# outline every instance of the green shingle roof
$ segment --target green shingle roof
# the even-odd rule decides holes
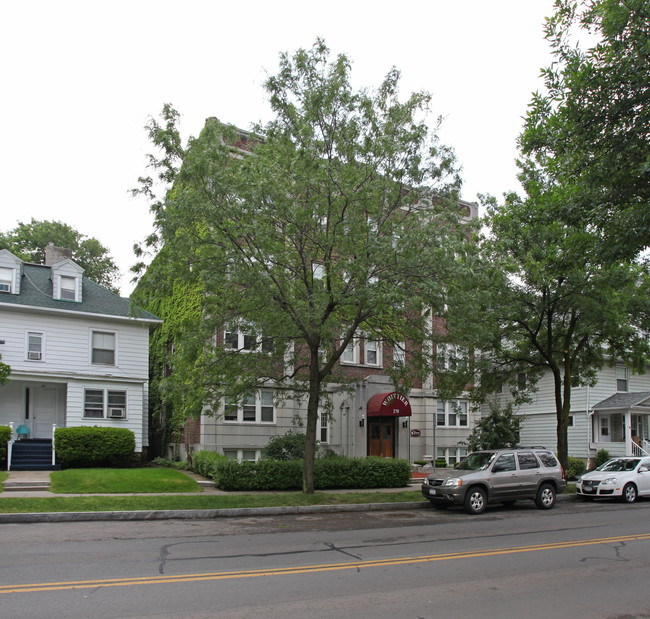
[[[82,280],[82,302],[53,299],[53,287],[51,275],[51,268],[47,266],[24,263],[21,280],[19,294],[0,293],[0,306],[4,304],[56,310],[71,311],[96,315],[112,316],[122,318],[140,319],[147,321],[162,322],[157,316],[138,307],[127,298],[121,297],[89,279],[84,276]]]

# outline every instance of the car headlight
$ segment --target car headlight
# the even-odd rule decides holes
[[[613,476],[615,477],[610,477],[606,479],[601,482],[601,485],[615,485],[617,482],[617,477]]]
[[[459,486],[463,483],[461,478],[448,478],[447,480],[446,478],[444,485],[447,486]]]

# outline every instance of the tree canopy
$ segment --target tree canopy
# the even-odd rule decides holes
[[[467,239],[458,205],[459,180],[452,151],[440,145],[424,121],[431,96],[418,92],[401,101],[398,94],[399,71],[391,70],[376,91],[355,91],[350,84],[350,62],[344,54],[330,62],[330,52],[321,40],[310,49],[281,55],[279,72],[265,82],[275,119],[246,133],[209,118],[200,136],[184,147],[177,128],[178,112],[166,105],[161,123],[151,120],[148,134],[162,153],[150,161],[159,178],[142,178],[140,191],[150,197],[156,230],[148,242],[164,245],[165,259],[147,273],[148,287],[168,295],[168,282],[180,279],[205,291],[197,321],[175,344],[173,372],[162,388],[186,414],[198,414],[207,407],[219,415],[223,402],[239,401],[261,386],[274,385],[276,397],[290,394],[307,402],[304,490],[312,493],[317,414],[329,406],[328,382],[345,383],[337,364],[345,349],[360,336],[389,342],[417,342],[410,355],[428,353],[422,342],[430,330],[432,308],[442,308],[446,283],[456,267],[455,252]],[[392,367],[396,383],[407,390],[411,363]],[[162,197],[155,195],[156,180],[174,184]],[[238,331],[245,339],[231,338]]]
[[[546,21],[546,35],[555,57],[553,65],[543,71],[546,89],[533,97],[520,142],[523,155],[532,159],[554,182],[549,189],[557,193],[557,217],[570,223],[588,223],[598,228],[604,236],[600,250],[614,259],[635,257],[650,245],[650,3],[646,0],[556,0],[554,15]]]
[[[45,263],[45,248],[49,243],[72,250],[72,259],[85,270],[84,275],[114,292],[118,293],[117,284],[119,269],[107,250],[97,239],[85,236],[70,226],[61,222],[45,220],[41,221],[33,219],[28,223],[20,222],[15,228],[4,233],[0,233],[0,249],[7,249],[23,261],[41,264]]]

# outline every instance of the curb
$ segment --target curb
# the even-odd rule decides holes
[[[425,509],[430,507],[428,501],[406,502],[336,505],[293,506],[287,507],[247,508],[237,508],[194,510],[117,511],[107,512],[59,512],[37,513],[0,513],[0,524],[7,523],[68,522],[97,521],[127,521],[176,519],[189,520],[260,516],[289,515],[343,512],[376,511],[400,511],[412,509]]]
[[[8,523],[120,521],[166,520],[170,519],[189,520],[205,520],[221,518],[312,514],[344,512],[381,511],[400,511],[420,509],[430,509],[429,502],[425,500],[416,502],[406,502],[336,505],[291,506],[283,507],[209,509],[201,510],[161,510],[139,511],[83,512],[8,513],[0,513],[0,524]],[[576,495],[560,495],[555,499],[559,502],[574,501]]]

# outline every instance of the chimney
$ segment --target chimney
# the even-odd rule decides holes
[[[51,266],[66,259],[72,259],[73,251],[70,249],[65,248],[56,246],[50,242],[45,249],[45,266]]]

